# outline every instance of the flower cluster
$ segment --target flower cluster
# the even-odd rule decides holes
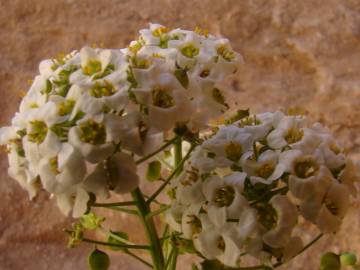
[[[9,175],[19,182],[23,188],[27,190],[31,198],[35,196],[39,189],[43,188],[55,197],[61,210],[67,214],[74,208],[73,216],[80,216],[86,211],[88,202],[91,194],[102,197],[106,197],[111,189],[117,191],[124,191],[124,184],[109,174],[109,169],[105,170],[105,165],[118,164],[115,170],[117,174],[125,171],[132,172],[132,183],[127,183],[129,190],[137,185],[136,166],[130,155],[123,153],[115,153],[121,141],[121,148],[129,150],[137,146],[136,138],[123,142],[131,122],[127,119],[134,116],[124,113],[128,104],[128,89],[130,84],[127,80],[127,74],[128,64],[125,57],[117,50],[94,49],[86,47],[79,52],[74,52],[62,58],[42,61],[39,66],[40,74],[36,76],[28,92],[21,102],[19,110],[12,120],[12,125],[1,129],[0,143],[8,145],[9,161]]]
[[[322,233],[332,233],[337,231],[348,208],[350,196],[357,194],[353,183],[360,180],[353,163],[346,159],[343,149],[326,128],[319,123],[309,126],[305,117],[288,115],[280,112],[251,115],[244,115],[240,113],[201,144],[195,149],[182,174],[176,179],[171,188],[172,206],[166,214],[166,220],[173,229],[181,233],[183,238],[192,240],[195,248],[207,259],[218,259],[227,266],[238,267],[242,256],[248,254],[265,261],[274,258],[285,262],[296,255],[303,247],[301,238],[294,229],[300,216],[316,225]]]
[[[158,24],[150,24],[150,28],[140,30],[140,36],[137,41],[132,41],[127,49],[122,50],[130,62],[133,87],[131,91],[135,102],[145,108],[144,112],[148,115],[150,125],[160,130],[168,130],[177,125],[187,125],[190,130],[197,131],[206,127],[211,119],[221,116],[228,107],[224,94],[219,88],[218,84],[229,74],[236,72],[241,56],[233,51],[227,39],[214,37],[204,30],[198,28],[193,31],[178,29],[170,29]]]
[[[127,49],[119,50],[85,48],[60,58],[42,61],[39,66],[40,75],[36,76],[29,90],[21,102],[19,110],[12,120],[11,126],[0,128],[0,145],[7,145],[9,161],[9,173],[29,194],[32,199],[39,189],[44,189],[53,195],[62,211],[66,214],[72,211],[73,217],[80,217],[87,209],[88,202],[97,197],[108,197],[111,190],[120,193],[130,192],[139,183],[134,155],[142,156],[156,149],[163,141],[164,131],[168,131],[179,125],[186,125],[197,130],[206,127],[208,121],[222,113],[226,106],[223,95],[216,85],[226,75],[235,71],[240,56],[233,52],[227,40],[209,35],[203,31],[170,30],[162,26],[152,24],[149,29],[141,30],[139,41],[132,42]]]

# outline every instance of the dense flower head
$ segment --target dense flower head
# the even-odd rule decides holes
[[[359,176],[352,161],[346,158],[343,147],[324,126],[318,123],[310,125],[305,116],[287,115],[280,112],[251,115],[239,113],[206,139],[194,151],[183,172],[171,186],[172,206],[166,214],[166,220],[173,229],[181,233],[182,237],[192,240],[195,248],[207,259],[218,259],[227,266],[238,267],[244,254],[248,254],[262,260],[274,258],[285,261],[297,254],[303,247],[301,236],[295,233],[299,215],[314,224],[323,233],[333,233],[338,231],[349,205],[351,194],[356,195],[355,181],[359,181]]]
[[[62,57],[42,61],[39,66],[39,74],[35,78],[30,88],[22,100],[18,111],[13,118],[10,126],[1,128],[0,133],[0,145],[7,145],[10,176],[19,182],[33,199],[39,189],[44,189],[53,195],[61,209],[66,214],[72,211],[75,217],[81,216],[87,209],[87,203],[94,197],[108,197],[111,190],[120,193],[128,192],[139,184],[134,156],[142,156],[154,150],[163,143],[164,133],[178,126],[186,126],[196,131],[207,126],[209,121],[223,112],[227,107],[222,93],[216,86],[225,76],[235,71],[240,56],[232,50],[227,40],[202,33],[177,29],[171,30],[159,25],[151,24],[149,29],[141,30],[139,41],[132,42],[128,48],[121,50],[84,47],[79,52],[75,51]],[[115,175],[124,179],[115,179]]]
[[[86,211],[88,202],[92,194],[102,197],[106,197],[110,189],[123,191],[123,189],[111,185],[104,167],[104,162],[118,159],[121,153],[116,153],[122,140],[122,129],[128,129],[129,123],[124,117],[132,114],[128,107],[129,100],[128,91],[130,84],[127,79],[127,71],[129,66],[124,55],[119,50],[97,49],[86,47],[77,52],[73,52],[59,59],[45,60],[40,63],[39,68],[40,74],[36,76],[29,90],[21,102],[19,110],[12,120],[11,126],[2,128],[0,134],[1,144],[7,144],[9,155],[9,175],[15,179],[28,191],[31,198],[35,196],[39,189],[43,188],[54,196],[63,212],[67,214],[73,209],[73,216],[80,216]],[[121,151],[131,151],[131,143],[138,144],[134,140],[121,145]],[[124,166],[120,161],[119,166]],[[136,165],[134,169],[136,175]],[[104,174],[100,176],[102,170]]]
[[[227,39],[215,37],[198,28],[193,31],[178,29],[171,29],[158,24],[150,24],[150,28],[140,30],[140,36],[136,41],[132,41],[128,47],[122,50],[129,60],[133,86],[131,90],[135,101],[141,106],[147,109],[145,111],[148,116],[150,124],[161,130],[168,130],[177,125],[185,124],[192,130],[196,131],[207,126],[210,120],[222,115],[228,107],[225,98],[225,93],[219,87],[219,83],[227,76],[235,72],[242,59],[240,55],[233,50]]]

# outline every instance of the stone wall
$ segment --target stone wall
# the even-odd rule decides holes
[[[312,119],[325,123],[345,144],[353,159],[360,159],[360,50],[360,0],[212,0],[193,1],[167,0],[87,0],[0,0],[0,110],[0,125],[6,125],[17,109],[22,92],[29,87],[27,81],[37,74],[37,66],[40,60],[87,45],[98,44],[111,48],[121,48],[134,38],[138,29],[146,26],[148,22],[159,22],[172,27],[193,28],[197,26],[208,29],[212,33],[224,36],[231,40],[234,48],[244,56],[245,62],[236,76],[226,81],[234,101],[242,108],[250,107],[253,112],[297,107],[308,112]],[[9,270],[59,270],[86,269],[86,256],[90,246],[82,246],[72,250],[66,249],[66,239],[62,229],[72,222],[60,214],[53,201],[42,194],[33,202],[28,201],[27,195],[6,174],[7,163],[5,154],[1,154],[0,207],[0,269]],[[359,201],[355,201],[351,209],[349,217],[345,219],[342,229],[336,236],[323,239],[314,247],[282,269],[317,269],[319,254],[331,246],[334,251],[352,250],[360,254],[360,226]],[[138,262],[114,253],[112,269],[142,269]],[[120,228],[136,231],[137,223],[118,217],[113,225]],[[189,269],[186,258],[181,260],[179,269]],[[304,235],[310,240],[311,234],[304,231]],[[142,240],[141,234],[135,240]]]

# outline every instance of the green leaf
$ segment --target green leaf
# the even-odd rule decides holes
[[[357,260],[356,255],[355,255],[351,253],[344,253],[340,255],[340,259],[341,265],[346,266],[351,266],[356,264]]]
[[[124,232],[118,231],[120,232],[112,232],[113,235],[114,233],[117,237],[116,238],[110,234],[109,235],[107,241],[108,243],[115,244],[126,244],[125,241],[120,241],[119,238],[126,240],[128,240],[129,239],[127,234]],[[126,250],[125,248],[113,246],[109,246],[110,249],[115,251],[119,251],[122,250],[122,251]]]
[[[321,257],[320,270],[340,270],[341,268],[339,255],[336,254],[331,252],[327,252]]]
[[[185,69],[179,69],[175,70],[175,76],[184,88],[187,89],[189,84],[189,78],[188,80],[187,70]]]
[[[110,264],[110,259],[108,255],[104,252],[100,250],[96,249],[89,255],[88,260],[89,269],[92,270],[106,270],[109,268]]]
[[[100,227],[103,221],[105,221],[105,219],[106,218],[97,216],[95,213],[91,212],[89,213],[84,215],[80,218],[80,222],[82,226],[86,229],[90,230],[94,230]]]
[[[152,182],[158,180],[160,178],[161,174],[161,162],[159,161],[153,161],[148,164],[148,166],[146,176],[147,180]]]

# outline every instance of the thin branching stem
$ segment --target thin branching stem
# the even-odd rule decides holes
[[[168,146],[172,144],[177,140],[178,140],[178,137],[175,137],[165,143],[164,145],[155,151],[143,157],[136,161],[136,163],[137,165],[142,163],[143,162],[156,155],[167,148]]]
[[[181,169],[186,160],[189,158],[191,153],[195,147],[193,144],[187,153],[184,157],[179,163],[174,170],[162,184],[154,193],[155,194],[151,195],[147,201],[147,204],[150,204],[163,190],[170,182],[173,178]]]
[[[82,241],[84,242],[96,244],[98,245],[109,246],[121,248],[128,249],[136,249],[149,250],[150,248],[150,246],[146,245],[136,245],[118,244],[105,242],[91,239],[85,238],[83,238]]]

